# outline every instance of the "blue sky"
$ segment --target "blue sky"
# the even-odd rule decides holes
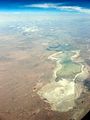
[[[48,10],[52,10],[71,11],[84,12],[88,12],[89,14],[90,8],[90,0],[4,0],[0,1],[0,10],[3,11],[22,11],[27,10],[25,11],[36,10],[44,10],[42,11]]]

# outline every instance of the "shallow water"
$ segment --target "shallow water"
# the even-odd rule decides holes
[[[47,101],[50,105],[52,110],[57,111],[64,112],[68,111],[77,105],[75,105],[75,100],[77,100],[85,89],[83,84],[83,80],[87,79],[89,75],[88,70],[88,69],[84,64],[83,60],[81,60],[79,51],[69,51],[69,53],[66,52],[68,51],[62,52],[62,50],[60,54],[60,52],[52,55],[48,58],[52,60],[55,60],[56,64],[56,67],[53,74],[54,78],[54,82],[52,77],[51,82],[47,84],[39,90],[38,94],[42,97],[40,98],[47,100]],[[71,53],[71,57],[70,55]],[[86,69],[83,69],[84,68]],[[78,82],[79,81],[81,82]]]

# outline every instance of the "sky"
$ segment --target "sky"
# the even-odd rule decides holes
[[[64,11],[74,11],[79,12],[90,13],[90,0],[0,0],[0,11],[26,11],[37,10],[35,11],[41,10],[39,11],[43,10],[43,11],[47,10],[51,10]]]

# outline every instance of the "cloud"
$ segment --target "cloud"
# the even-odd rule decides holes
[[[63,6],[59,7],[59,9],[71,11],[75,11],[83,13],[89,13],[90,15],[90,9],[82,8],[84,7],[74,6]]]
[[[38,27],[34,26],[35,27],[22,27],[23,31],[27,33],[34,32],[38,32],[39,31]]]
[[[47,9],[51,8],[61,10],[74,11],[83,13],[87,13],[90,14],[90,9],[78,6],[65,6],[64,3],[55,3],[57,4],[49,3],[45,3],[41,4],[34,4],[26,5],[23,7],[30,8],[40,8]]]
[[[43,3],[45,4],[37,4],[25,5],[25,7],[29,7],[36,8],[53,8],[57,5],[51,4]]]

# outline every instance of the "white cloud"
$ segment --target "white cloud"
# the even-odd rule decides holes
[[[85,8],[77,6],[64,6],[64,3],[59,4],[61,3],[54,4],[50,3],[44,3],[42,4],[34,4],[26,5],[23,7],[30,8],[42,8],[46,9],[51,8],[62,10],[75,11],[79,12],[86,13],[90,14],[90,9]]]
[[[59,9],[67,10],[71,11],[75,11],[85,13],[90,13],[90,9],[86,9],[82,7],[76,6],[60,6]]]
[[[27,27],[22,27],[23,30],[25,30],[23,31],[27,33],[32,32],[38,32],[40,30],[36,27],[29,27],[31,28]]]
[[[36,8],[34,7],[39,8],[54,8],[56,6],[53,4],[49,4],[46,3],[42,4],[37,4],[25,5],[25,7],[33,7]]]

